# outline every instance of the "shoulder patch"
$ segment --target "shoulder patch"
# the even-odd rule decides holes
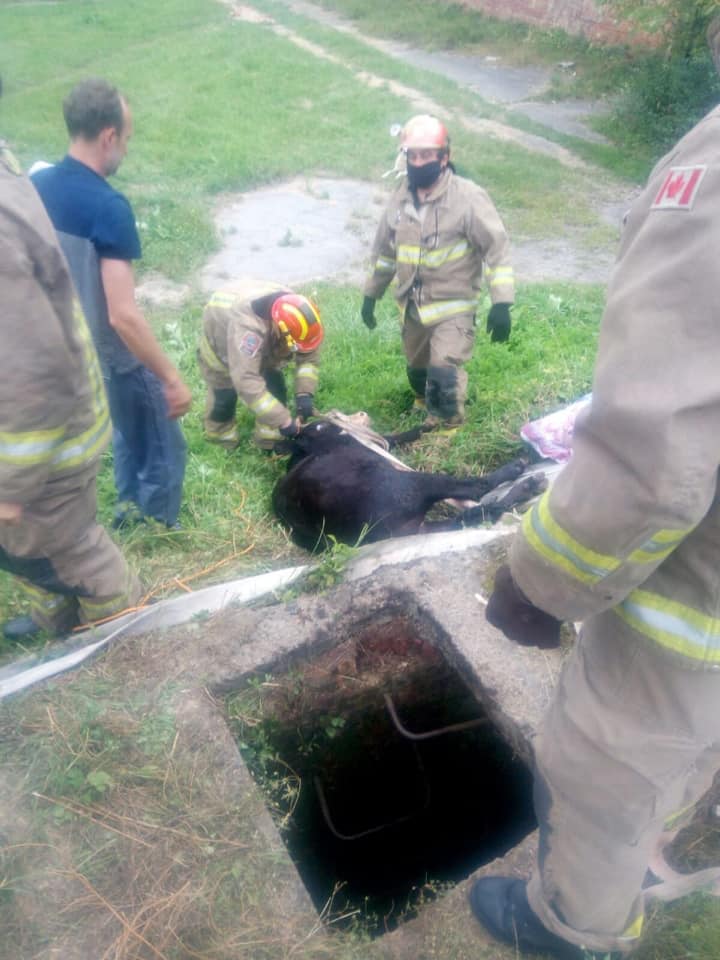
[[[245,333],[240,341],[239,346],[240,351],[250,357],[255,357],[259,350],[262,343],[261,337],[255,333],[251,332]]]
[[[0,146],[0,163],[10,172],[18,176],[22,176],[22,169],[19,163],[11,151],[1,143]]]
[[[699,187],[707,169],[707,165],[698,165],[694,166],[671,167],[651,206],[652,209],[691,210]]]

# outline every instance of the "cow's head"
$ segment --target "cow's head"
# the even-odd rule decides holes
[[[324,454],[357,443],[350,431],[353,427],[369,428],[370,418],[364,411],[349,415],[338,415],[333,412],[333,420],[319,418],[303,426],[295,437],[284,439],[275,444],[275,452],[290,455],[288,470],[306,457],[312,455]],[[338,417],[342,417],[342,423],[337,422]],[[349,429],[345,429],[345,423]]]

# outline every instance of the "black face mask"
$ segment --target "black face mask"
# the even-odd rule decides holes
[[[437,160],[425,164],[421,166],[414,166],[408,163],[407,168],[407,174],[409,186],[413,190],[429,188],[439,177],[442,171],[441,162]]]

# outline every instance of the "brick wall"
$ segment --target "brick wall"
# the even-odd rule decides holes
[[[631,28],[619,22],[608,13],[607,8],[600,7],[591,0],[459,0],[464,6],[476,9],[499,19],[513,19],[544,27],[559,28],[569,33],[582,35],[593,41],[608,43],[632,42],[633,32]]]

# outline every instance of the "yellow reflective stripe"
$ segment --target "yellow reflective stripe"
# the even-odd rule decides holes
[[[124,591],[102,601],[92,599],[85,597],[80,598],[82,609],[88,620],[99,620],[122,612],[131,605],[130,582],[130,578],[128,575],[128,582]]]
[[[467,241],[463,240],[445,247],[433,249],[425,248],[418,245],[400,244],[397,250],[397,261],[404,264],[419,265],[433,269],[440,267],[447,263],[461,259],[470,253],[470,247]]]
[[[534,508],[523,517],[523,530],[529,543],[550,562],[560,567],[574,578],[589,584],[594,584],[621,566],[622,560],[608,555],[604,555],[585,547],[567,533],[553,518],[549,506],[549,490]],[[629,555],[628,561],[635,563],[655,563],[670,554],[692,528],[684,530],[664,530],[656,532],[646,543]]]
[[[211,438],[219,440],[236,440],[238,437],[236,426],[224,427],[218,428],[206,428],[206,435]]]
[[[618,616],[636,630],[669,650],[687,657],[705,662],[720,663],[720,620],[702,613],[696,609],[651,592],[638,589],[631,592],[628,597],[614,609]]]
[[[629,560],[636,563],[654,563],[668,556],[687,535],[692,531],[693,526],[682,530],[662,530],[657,532],[644,544],[629,555]]]
[[[615,570],[620,566],[620,561],[612,556],[604,555],[585,547],[566,532],[552,517],[549,507],[549,491],[547,491],[535,507],[525,514],[522,523],[522,529],[529,544],[551,563],[562,569],[572,577],[584,583],[594,584]]]
[[[51,459],[53,452],[61,442],[66,427],[61,426],[50,430],[46,430],[19,432],[0,432],[0,462],[16,466],[29,466],[46,462]]]
[[[433,268],[461,259],[470,253],[471,248],[466,241],[461,241],[453,245],[443,248],[438,248],[433,250],[425,249],[421,254],[421,264]]]
[[[641,912],[638,916],[622,934],[622,940],[635,940],[641,937],[644,923],[644,916]]]
[[[663,827],[664,831],[668,832],[674,829],[684,820],[688,819],[690,814],[694,812],[696,805],[695,803],[690,803],[679,810],[667,816],[663,823]]]
[[[398,263],[415,265],[420,263],[421,246],[402,244],[397,247],[396,259]]]
[[[425,325],[433,323],[452,315],[464,313],[473,313],[477,310],[478,302],[476,298],[471,300],[455,300],[439,301],[435,303],[425,305],[418,307],[418,313],[421,324]]]
[[[84,355],[91,391],[93,415],[97,420],[104,416],[109,416],[107,400],[98,357],[92,338],[90,330],[78,299],[74,297],[73,306],[73,316],[77,333],[83,348]]]
[[[487,267],[487,275],[488,281],[491,287],[505,285],[514,285],[514,272],[512,266],[500,266],[496,268]]]
[[[199,352],[202,359],[210,369],[223,373],[228,373],[229,369],[227,365],[222,362],[218,357],[211,346],[206,334],[203,332],[200,338],[199,347]]]
[[[97,356],[85,318],[76,299],[73,304],[73,315],[77,335],[82,349],[88,376],[93,423],[80,434],[63,439],[66,432],[66,426],[46,430],[17,433],[0,433],[0,461],[18,466],[30,466],[49,462],[53,471],[79,465],[91,459],[100,452],[110,439],[110,425],[108,409]]]
[[[93,459],[100,454],[110,440],[111,430],[109,411],[98,358],[87,322],[78,300],[74,299],[73,314],[77,334],[82,346],[91,393],[92,414],[95,420],[87,429],[78,435],[66,439],[61,445],[52,458],[52,469],[55,471],[78,466]]]
[[[269,391],[265,391],[260,397],[249,405],[250,409],[257,414],[264,414],[277,407],[282,406],[279,402]]]
[[[394,273],[396,266],[395,261],[389,258],[380,255],[375,262],[374,271],[381,273]]]
[[[296,377],[298,379],[302,378],[311,380],[317,382],[319,378],[319,372],[317,367],[312,364],[303,364],[297,368]]]
[[[102,451],[110,440],[111,430],[110,418],[106,409],[93,425],[82,433],[65,441],[53,456],[51,460],[53,471],[74,467],[91,460]]]
[[[209,307],[229,308],[235,303],[236,295],[228,292],[216,291],[212,296],[207,305]]]
[[[278,428],[274,428],[260,423],[256,423],[254,432],[257,437],[262,439],[277,440],[281,439],[281,434]]]
[[[23,591],[28,597],[33,605],[46,611],[51,611],[55,609],[63,603],[65,598],[61,595],[46,590],[37,586],[30,581],[23,577],[19,579],[19,583]]]

